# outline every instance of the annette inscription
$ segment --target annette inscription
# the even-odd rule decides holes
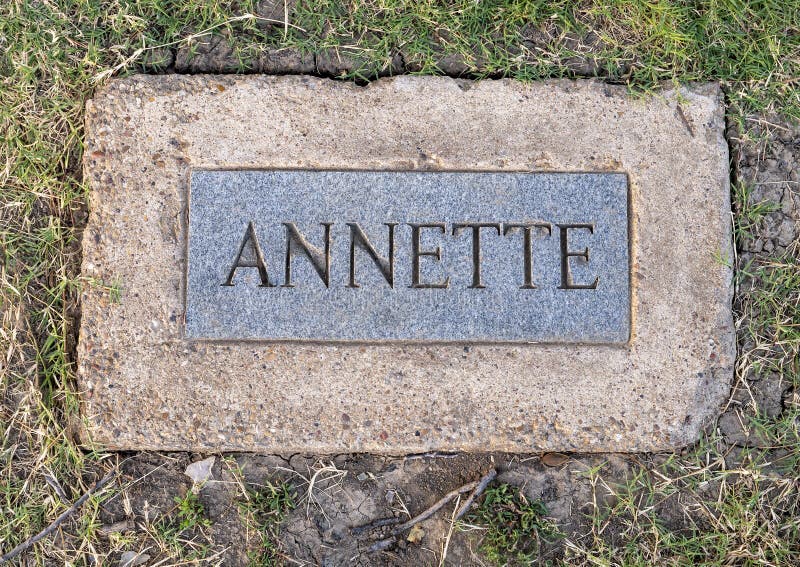
[[[186,308],[186,337],[191,339],[400,340],[436,341],[626,343],[630,335],[630,293],[627,176],[617,173],[455,173],[332,171],[222,171],[196,170],[191,173]]]

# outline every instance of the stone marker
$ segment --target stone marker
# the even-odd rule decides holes
[[[654,451],[688,444],[717,412],[731,384],[735,351],[731,312],[731,237],[727,147],[719,88],[709,84],[635,100],[621,88],[590,81],[531,83],[404,77],[377,81],[365,87],[308,77],[172,76],[131,77],[114,81],[88,104],[85,173],[91,189],[91,212],[84,238],[82,317],[78,353],[88,437],[114,449],[240,450],[321,453],[356,451],[399,453],[433,450],[582,451]]]
[[[630,308],[627,177],[618,173],[591,174],[256,171],[193,171],[190,184],[186,320],[186,339],[404,340],[432,341],[626,343],[630,336]]]

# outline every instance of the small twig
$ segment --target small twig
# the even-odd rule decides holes
[[[285,42],[288,34],[289,22],[289,11],[288,0],[284,0],[284,29],[283,38]]]
[[[396,537],[403,532],[428,519],[448,503],[460,495],[469,491],[473,491],[467,501],[459,510],[457,518],[464,514],[468,508],[477,497],[497,475],[496,469],[491,469],[481,480],[466,484],[448,493],[429,508],[413,518],[402,524],[394,528],[391,532],[391,537],[379,541],[368,548],[368,552],[380,551],[386,549],[396,542]]]
[[[9,561],[28,549],[36,543],[46,537],[58,528],[58,526],[62,523],[74,513],[89,499],[91,495],[103,488],[107,484],[117,476],[117,470],[112,470],[79,498],[73,505],[60,515],[46,528],[37,534],[16,547],[4,555],[0,557],[0,564]]]
[[[54,490],[63,503],[67,503],[69,500],[66,494],[56,478],[51,472],[49,472],[43,475],[44,479],[49,486]]]
[[[748,117],[744,117],[746,121],[754,122],[764,124],[774,128],[786,131],[789,131],[790,129],[784,126],[770,122],[766,120]]]
[[[454,521],[458,520],[465,515],[469,508],[474,502],[483,492],[492,481],[496,478],[497,474],[496,469],[491,469],[480,481],[468,498],[457,512]]]
[[[439,567],[444,567],[451,539],[457,519],[457,511],[460,510],[461,497],[458,495],[450,520],[450,524],[448,530],[442,549],[441,557],[439,563]]]
[[[428,519],[448,503],[459,495],[469,491],[473,490],[477,487],[478,483],[476,480],[450,492],[443,497],[432,506],[417,516],[398,526],[392,530],[391,535],[396,536],[417,524]]]

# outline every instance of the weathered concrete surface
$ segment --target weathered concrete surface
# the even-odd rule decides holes
[[[646,451],[680,446],[693,440],[704,423],[715,415],[730,386],[735,351],[730,305],[731,291],[728,162],[719,89],[710,85],[640,100],[628,98],[624,89],[589,81],[523,84],[510,81],[467,82],[441,78],[401,77],[361,86],[304,77],[161,76],[115,80],[87,106],[86,178],[91,187],[91,217],[84,236],[83,276],[89,281],[119,285],[120,297],[102,285],[88,285],[84,291],[79,348],[79,372],[89,436],[111,448],[250,450],[272,452],[413,452],[429,450],[507,450]],[[190,167],[215,168],[518,171],[616,171],[628,173],[631,190],[633,336],[628,346],[508,345],[365,345],[272,343],[199,343],[182,340],[185,275],[186,189]]]

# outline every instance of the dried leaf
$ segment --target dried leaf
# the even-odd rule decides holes
[[[424,530],[423,530],[418,523],[417,525],[413,526],[410,531],[406,539],[407,542],[414,544],[419,543],[423,538],[425,534]]]
[[[542,456],[541,460],[544,465],[551,467],[558,467],[563,465],[570,460],[569,456],[562,453],[547,453]]]

